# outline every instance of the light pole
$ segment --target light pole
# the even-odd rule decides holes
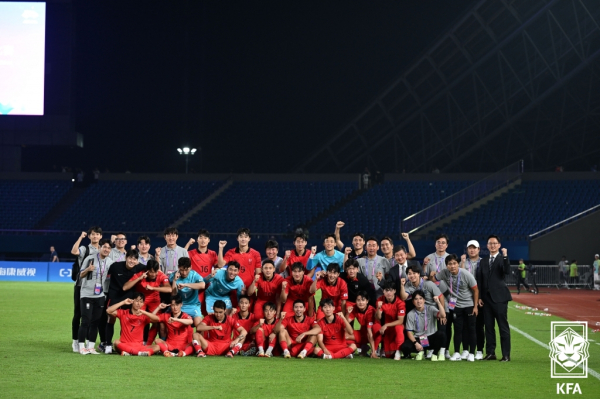
[[[182,148],[177,148],[177,150],[180,155],[184,155],[186,160],[186,168],[185,173],[188,174],[188,170],[189,158],[190,155],[194,155],[198,149],[194,148],[184,147]]]

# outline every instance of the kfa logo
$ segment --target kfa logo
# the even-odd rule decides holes
[[[551,373],[551,378],[587,378],[587,370],[589,354],[589,344],[587,341],[587,322],[551,322],[551,339],[550,343]],[[558,391],[561,384],[557,384],[557,391]],[[567,388],[573,384],[566,384]],[[576,388],[580,388],[577,384]]]
[[[576,394],[574,393],[582,394],[582,392],[580,387],[578,383],[563,383],[561,384],[557,383],[557,394]]]

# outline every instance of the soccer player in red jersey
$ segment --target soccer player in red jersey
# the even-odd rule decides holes
[[[143,345],[143,337],[144,327],[151,322],[158,323],[159,319],[156,315],[143,310],[144,302],[145,298],[143,293],[139,292],[135,294],[133,299],[129,298],[112,305],[106,310],[108,315],[119,318],[121,325],[121,335],[119,339],[114,342],[114,347],[124,356],[134,355],[141,356],[150,356],[159,351],[158,345]],[[118,309],[124,305],[131,305],[131,309]]]
[[[400,297],[396,296],[396,290],[392,282],[386,281],[383,285],[383,289],[384,295],[378,298],[377,303],[377,310],[375,314],[376,320],[380,321],[381,327],[379,332],[382,336],[383,346],[384,352],[387,357],[394,353],[394,360],[400,360],[401,356],[400,348],[404,340],[404,328],[403,324],[405,315],[405,303]]]
[[[191,355],[194,351],[191,342],[193,320],[191,316],[181,311],[183,300],[180,295],[175,295],[171,297],[171,309],[170,313],[162,313],[158,315],[160,322],[167,326],[168,334],[166,342],[161,339],[157,339],[156,342],[165,357],[172,357],[176,356],[181,357]],[[160,310],[164,310],[169,305],[161,303],[157,309],[152,313],[156,314]]]
[[[247,289],[254,280],[254,276],[260,272],[261,266],[261,257],[259,252],[249,247],[249,241],[251,240],[250,231],[248,228],[240,228],[237,233],[238,247],[228,250],[223,257],[223,249],[227,242],[223,241],[219,241],[218,266],[223,267],[231,261],[234,260],[240,264],[239,275]]]
[[[214,313],[206,316],[197,328],[197,332],[193,334],[194,339],[192,344],[197,353],[197,357],[216,356],[226,355],[226,357],[234,357],[242,346],[247,334],[246,330],[242,327],[231,317],[226,315],[226,306],[225,302],[221,300],[216,300],[213,306]],[[236,331],[240,334],[234,339],[231,338],[234,331]]]
[[[317,340],[317,335],[321,332],[321,328],[314,323],[314,318],[305,315],[305,302],[301,300],[296,300],[293,304],[294,313],[290,316],[286,318],[286,312],[281,312],[281,326],[279,330],[279,335],[280,345],[283,350],[284,358],[289,358],[293,356],[302,359],[312,352]]]
[[[202,276],[204,278],[211,274],[213,267],[217,265],[218,259],[216,252],[208,249],[208,245],[210,242],[210,235],[208,231],[202,228],[198,233],[197,241],[198,245],[198,249],[189,250],[188,255],[192,263],[192,269]],[[195,240],[190,239],[190,243]],[[203,303],[203,300],[199,301]]]
[[[254,305],[254,313],[257,319],[261,319],[265,317],[262,309],[264,304],[268,302],[275,302],[277,314],[279,314],[281,307],[281,295],[282,283],[284,280],[280,275],[275,273],[275,266],[272,260],[268,259],[264,261],[262,268],[262,273],[256,275],[252,283],[248,288],[247,294],[251,298],[256,293],[257,293]]]
[[[252,328],[251,333],[254,333],[258,350],[257,357],[271,357],[274,355],[273,351],[279,353],[277,345],[277,337],[282,319],[276,320],[276,306],[273,302],[268,302],[263,305],[263,310],[264,318],[261,318],[257,324]],[[265,339],[268,339],[268,347],[265,352],[264,348]]]
[[[148,260],[145,271],[135,274],[128,282],[124,284],[123,289],[125,291],[129,290],[133,287],[135,287],[136,291],[144,294],[145,300],[144,310],[152,312],[160,305],[160,293],[171,293],[172,290],[167,276],[160,269],[159,263],[155,260]]]
[[[307,241],[306,235],[303,233],[296,233],[294,237],[294,241],[295,249],[286,251],[285,254],[284,261],[280,267],[279,273],[283,273],[287,268],[288,276],[290,276],[292,272],[292,266],[296,263],[300,263],[303,265],[305,273],[306,273],[312,278],[315,268],[309,272],[307,271],[306,266],[312,252],[306,249]]]
[[[310,291],[313,295],[318,289],[321,289],[321,299],[332,299],[335,307],[335,313],[345,311],[346,305],[346,301],[348,298],[348,291],[346,282],[340,278],[340,266],[336,263],[330,263],[327,267],[327,272],[323,271],[318,272],[317,277],[311,286]],[[319,320],[323,318],[323,313],[322,308],[318,310],[316,319]]]
[[[321,301],[321,308],[325,316],[317,322],[322,331],[318,335],[318,339],[319,348],[315,349],[315,355],[324,359],[353,358],[352,354],[356,349],[356,345],[353,343],[348,344],[346,340],[346,335],[353,335],[353,331],[352,327],[344,316],[342,312],[335,313],[335,306],[332,298],[328,298]]]
[[[371,348],[371,358],[379,358],[376,353],[381,341],[381,336],[379,332],[381,325],[375,319],[375,308],[369,305],[369,297],[366,291],[359,291],[356,296],[356,303],[347,307],[348,319],[351,324],[353,320],[357,320],[362,329],[353,331],[355,342],[359,352],[367,354],[367,343]]]
[[[294,312],[294,303],[298,300],[302,301],[305,305],[305,310],[308,309],[308,315],[312,317],[314,314],[314,308],[311,303],[314,303],[314,294],[309,291],[313,282],[311,278],[305,275],[305,268],[301,262],[295,262],[291,268],[291,276],[287,277],[282,283],[281,289],[280,302],[284,304],[283,309],[288,315]]]
[[[242,327],[248,332],[251,331],[252,327],[256,324],[258,320],[253,313],[250,312],[250,300],[248,296],[242,295],[238,302],[238,308],[231,309],[231,317]],[[248,334],[239,353],[243,356],[253,356],[256,352],[256,347],[253,336],[252,334]],[[234,336],[236,339],[240,332],[234,331]]]

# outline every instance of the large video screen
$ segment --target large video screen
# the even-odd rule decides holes
[[[46,4],[42,2],[0,2],[0,115],[44,115],[44,84]]]

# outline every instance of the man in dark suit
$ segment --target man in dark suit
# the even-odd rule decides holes
[[[386,279],[392,282],[396,290],[397,294],[399,294],[401,290],[400,287],[402,279],[407,279],[406,272],[406,268],[409,266],[416,266],[420,267],[420,263],[418,261],[408,260],[407,257],[407,251],[405,247],[401,245],[396,245],[393,250],[393,254],[395,265],[388,271]]]
[[[510,263],[507,254],[507,248],[502,248],[500,254],[500,249],[501,245],[499,237],[492,235],[488,237],[487,247],[490,252],[490,256],[481,260],[480,266],[477,271],[477,278],[481,295],[479,301],[479,306],[483,308],[485,322],[486,344],[486,355],[483,360],[496,360],[495,350],[496,346],[495,324],[497,321],[500,335],[502,354],[501,362],[510,361],[511,342],[510,341],[510,330],[507,316],[508,302],[512,300],[512,296],[504,281],[505,276],[510,274]]]

